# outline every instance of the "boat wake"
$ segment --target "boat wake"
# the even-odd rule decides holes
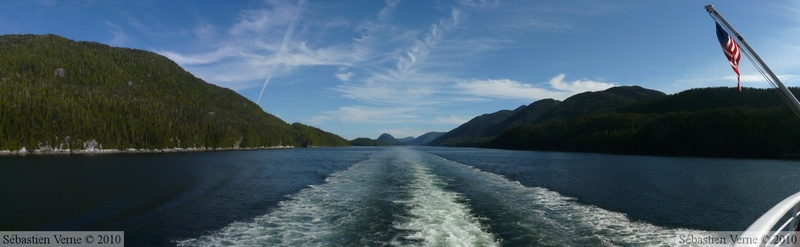
[[[368,160],[355,164],[348,169],[332,174],[323,185],[310,186],[280,203],[279,207],[248,222],[236,222],[201,237],[174,241],[181,246],[263,245],[270,246],[389,245],[394,246],[484,246],[517,245],[570,246],[579,245],[607,246],[628,245],[675,245],[676,234],[689,232],[697,236],[712,235],[708,232],[666,228],[642,222],[631,221],[625,214],[610,211],[594,206],[577,203],[574,199],[546,189],[526,187],[515,181],[421,151],[407,148],[392,148],[376,154]]]

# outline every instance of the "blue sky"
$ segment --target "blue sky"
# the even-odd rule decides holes
[[[214,84],[232,89],[258,104],[266,111],[287,121],[309,124],[351,139],[358,137],[376,137],[384,131],[397,137],[416,136],[429,131],[448,131],[478,115],[517,107],[544,98],[564,99],[572,94],[622,85],[637,85],[673,94],[691,88],[717,86],[736,87],[735,75],[728,64],[716,39],[714,23],[702,7],[709,3],[692,0],[660,1],[579,1],[434,0],[340,1],[336,0],[164,1],[157,0],[127,1],[12,1],[0,2],[0,34],[52,33],[76,40],[92,41],[156,52],[170,58],[194,75]],[[800,4],[796,1],[721,1],[714,6],[724,15],[789,86],[800,85]],[[770,87],[743,58],[740,67],[743,87]]]

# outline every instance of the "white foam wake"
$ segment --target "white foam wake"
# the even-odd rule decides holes
[[[278,207],[271,212],[247,222],[236,222],[203,237],[175,241],[178,246],[374,246],[494,246],[498,245],[494,236],[486,231],[479,218],[472,215],[463,195],[443,189],[446,185],[442,180],[429,172],[426,164],[418,162],[421,153],[405,149],[391,149],[375,155],[369,160],[353,165],[349,169],[335,173],[324,184],[307,188],[279,203]]]
[[[524,186],[517,181],[511,181],[500,175],[482,171],[477,168],[455,162],[439,157],[444,165],[450,166],[451,170],[474,179],[473,183],[478,185],[485,194],[485,200],[495,200],[495,205],[502,205],[504,211],[514,216],[508,218],[515,218],[515,222],[503,222],[503,224],[514,226],[516,232],[526,232],[534,237],[537,241],[536,245],[557,246],[590,245],[595,246],[671,246],[677,244],[677,234],[692,234],[699,237],[710,236],[717,236],[713,233],[699,230],[668,228],[654,225],[644,222],[633,221],[624,214],[603,209],[596,206],[578,203],[575,199],[544,188]],[[495,221],[500,219],[491,219]]]
[[[543,188],[527,187],[498,175],[436,156],[409,149],[389,149],[326,178],[326,184],[309,187],[291,196],[267,214],[246,222],[236,222],[205,236],[175,242],[181,246],[383,246],[487,246],[510,245],[569,246],[648,246],[675,245],[677,234],[691,234],[698,237],[713,236],[713,233],[686,229],[674,229],[633,221],[624,214],[580,203],[574,199]]]
[[[366,185],[371,177],[365,176],[372,172],[372,162],[367,161],[354,165],[346,170],[334,173],[327,179],[325,184],[309,187],[292,196],[288,200],[280,202],[278,208],[266,215],[260,216],[249,222],[235,222],[211,234],[197,238],[175,241],[178,246],[329,246],[333,242],[338,241],[335,235],[347,228],[362,210],[363,198],[368,194]]]
[[[414,175],[414,180],[410,187],[412,197],[408,200],[399,202],[410,207],[410,217],[404,221],[396,222],[394,228],[412,232],[399,238],[406,240],[418,240],[422,246],[497,246],[498,244],[492,234],[487,232],[476,217],[471,214],[468,206],[463,203],[467,200],[460,194],[442,189],[444,182],[428,172],[428,168],[412,161],[409,165]],[[395,239],[391,244],[396,246],[406,244]]]

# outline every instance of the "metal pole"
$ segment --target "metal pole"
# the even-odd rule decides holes
[[[800,102],[780,80],[774,73],[744,39],[713,7],[713,5],[706,5],[705,8],[708,12],[718,18],[722,25],[726,28],[731,31],[734,37],[736,37],[746,50],[763,68],[765,72],[769,75],[778,87],[795,109],[796,112],[800,112]]]

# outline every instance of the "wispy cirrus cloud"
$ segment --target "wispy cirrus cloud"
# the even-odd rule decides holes
[[[350,81],[355,74],[353,72],[347,71],[340,69],[340,71],[334,74],[335,77],[341,81]]]
[[[272,1],[268,3],[268,8],[249,9],[241,11],[237,22],[232,26],[228,32],[233,36],[252,35],[258,35],[271,34],[271,31],[278,29],[284,29],[295,23],[303,4],[303,0],[295,3],[276,1]]]
[[[309,123],[321,125],[331,122],[353,124],[395,124],[410,123],[440,126],[451,126],[464,123],[474,116],[470,111],[453,112],[447,108],[476,101],[496,100],[526,102],[544,98],[562,99],[577,92],[602,90],[615,84],[585,79],[566,81],[563,73],[544,83],[533,84],[508,79],[487,77],[464,69],[479,63],[484,56],[507,48],[522,45],[514,37],[519,33],[557,30],[572,28],[567,21],[522,15],[506,16],[509,11],[518,11],[516,6],[496,1],[456,1],[426,10],[430,17],[408,23],[407,16],[396,15],[404,3],[396,0],[386,0],[372,13],[359,20],[348,19],[346,15],[329,10],[335,6],[301,0],[296,2],[290,1],[266,1],[264,7],[241,11],[233,24],[225,28],[199,23],[187,32],[191,35],[209,42],[189,51],[163,50],[157,51],[172,59],[207,81],[236,90],[261,88],[260,99],[269,82],[296,75],[298,71],[308,72],[317,67],[328,77],[315,85],[326,89],[338,98],[339,103],[306,118]],[[526,7],[543,13],[549,11]]]
[[[111,45],[116,46],[123,46],[129,39],[128,37],[122,29],[117,25],[113,23],[106,21],[105,23],[107,27],[108,31],[112,33],[112,38],[107,42]]]
[[[406,123],[419,120],[419,117],[413,114],[415,109],[406,107],[376,107],[354,106],[344,106],[334,110],[322,112],[322,114],[309,119],[309,122],[318,123],[323,123],[332,120],[336,120],[345,123],[356,123],[360,124],[367,123],[378,123],[382,124],[389,123]]]
[[[288,74],[300,67],[310,66],[349,65],[352,58],[352,52],[340,45],[334,45],[323,47],[310,47],[306,41],[295,39],[296,27],[302,22],[301,17],[305,2],[301,0],[296,2],[278,1],[267,1],[264,8],[244,10],[240,12],[236,22],[223,31],[225,35],[218,35],[218,30],[213,26],[202,24],[195,27],[191,33],[204,41],[203,37],[219,37],[209,44],[194,45],[201,47],[192,50],[200,52],[168,50],[155,50],[159,53],[177,62],[200,77],[218,85],[238,90],[267,85],[273,77]]]
[[[406,44],[403,49],[395,49],[378,57],[362,56],[369,59],[356,62],[349,67],[365,70],[365,79],[356,81],[340,79],[343,83],[333,87],[334,91],[341,93],[342,97],[362,103],[362,105],[323,113],[318,120],[334,120],[333,115],[350,116],[338,120],[353,123],[393,123],[412,120],[418,123],[457,125],[468,121],[472,116],[431,116],[428,112],[441,112],[442,106],[478,100],[496,99],[531,102],[538,99],[549,98],[563,99],[576,93],[603,90],[616,84],[586,79],[565,81],[566,74],[559,74],[545,83],[532,84],[506,79],[471,79],[457,73],[447,73],[458,66],[459,58],[468,61],[484,52],[495,51],[514,42],[501,36],[491,37],[475,36],[472,30],[476,26],[461,27],[470,23],[471,14],[480,14],[484,9],[497,7],[497,2],[478,1],[462,1],[450,8],[446,15],[434,21],[423,31],[412,30],[404,32],[388,23],[396,2],[389,2],[373,19],[361,24],[367,30],[362,37],[356,39],[355,50],[372,52],[376,41],[391,39],[397,42],[397,36],[385,36],[382,30],[398,30],[407,35],[402,43]],[[559,22],[548,22],[544,20],[527,20],[539,30],[546,29],[571,28]],[[518,26],[504,27],[497,23],[489,23],[482,28],[506,28],[512,32],[519,32]],[[402,118],[388,117],[378,113],[392,112],[392,109],[402,109]],[[392,65],[372,71],[364,62]],[[354,109],[377,109],[381,110],[371,111],[360,111],[355,115]]]
[[[340,84],[332,89],[341,93],[343,97],[370,104],[387,105],[433,105],[440,102],[438,95],[447,83],[455,79],[437,69],[443,66],[436,61],[430,61],[431,53],[436,52],[438,44],[444,39],[447,34],[457,27],[461,16],[461,10],[457,7],[451,8],[448,16],[439,19],[428,27],[426,31],[421,33],[415,30],[407,31],[400,31],[408,36],[398,36],[391,33],[386,33],[385,30],[398,30],[398,27],[393,27],[387,24],[398,1],[387,1],[386,6],[377,13],[375,19],[371,19],[360,24],[365,30],[362,36],[356,39],[354,46],[356,51],[371,53],[378,47],[381,40],[390,40],[403,49],[390,49],[390,53],[380,53],[381,56],[363,56],[366,60],[353,65],[368,72],[365,80]],[[372,69],[369,64],[388,64],[380,69]]]
[[[800,54],[800,46],[795,41],[800,34],[800,2],[792,1],[768,3],[766,10],[772,12],[773,16],[781,17],[778,21],[792,24],[788,25],[784,25],[779,29],[757,29],[768,34],[760,35],[758,34],[748,34],[744,37],[750,36],[765,39],[766,45],[755,47],[763,58],[777,74],[784,74],[795,73],[800,67],[800,62],[797,58]],[[764,53],[762,49],[768,50]]]
[[[340,107],[335,110],[325,111],[321,114],[305,120],[312,124],[320,124],[334,120],[340,122],[354,124],[408,124],[410,123],[458,125],[466,122],[471,118],[452,115],[444,116],[428,116],[422,113],[436,112],[436,109],[427,109],[424,107],[406,107],[384,106],[361,106],[356,105],[352,106],[346,106]]]
[[[298,18],[299,20],[306,0],[300,0],[298,3],[297,11],[294,15],[294,17],[287,27],[282,39],[280,48],[277,53],[276,57],[282,57],[286,51],[290,40],[294,33],[295,27],[296,29]],[[263,95],[264,91],[266,87],[269,83],[274,74],[275,69],[276,68],[272,67],[268,69],[268,73],[265,79],[256,102],[258,105]],[[261,29],[260,25],[263,24],[259,20],[259,30]],[[278,64],[275,66],[279,66],[282,64]],[[235,33],[236,29],[233,30]]]
[[[195,36],[199,39],[205,41],[211,40],[214,36],[215,37],[217,32],[215,26],[212,25],[208,23],[202,23],[194,27],[193,31]]]

